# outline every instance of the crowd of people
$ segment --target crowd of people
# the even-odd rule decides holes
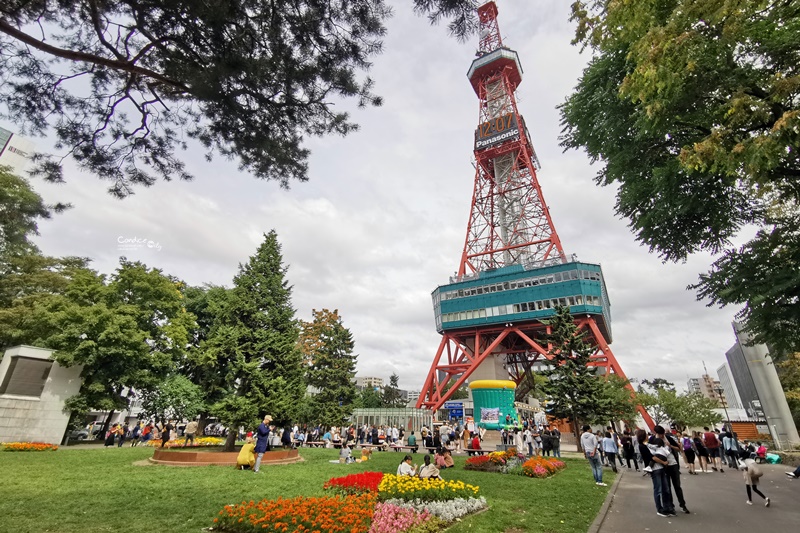
[[[681,485],[680,474],[680,460],[685,464],[690,475],[698,475],[697,464],[703,473],[724,472],[724,467],[743,471],[747,495],[747,504],[752,505],[752,493],[758,494],[768,508],[771,500],[758,489],[758,482],[762,474],[757,462],[766,460],[767,448],[760,442],[740,441],[736,433],[729,430],[710,429],[706,426],[703,432],[679,432],[674,429],[668,431],[662,425],[656,425],[650,433],[640,428],[633,433],[628,430],[623,431],[621,438],[611,426],[603,432],[599,431],[593,432],[590,426],[584,425],[580,439],[581,446],[591,466],[595,484],[603,486],[603,466],[610,466],[616,473],[618,460],[620,466],[631,468],[631,461],[635,470],[651,477],[655,507],[659,516],[677,516],[676,503],[683,513],[689,514]],[[786,472],[791,477],[800,476],[800,469],[796,472]]]

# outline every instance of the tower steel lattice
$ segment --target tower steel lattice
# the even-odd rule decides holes
[[[478,50],[467,75],[479,101],[479,117],[473,149],[476,172],[464,247],[456,276],[433,292],[433,300],[437,329],[443,336],[416,406],[437,409],[482,365],[503,365],[500,371],[517,383],[519,396],[529,392],[534,366],[550,359],[544,337],[550,331],[542,320],[552,316],[556,305],[568,305],[578,327],[595,349],[590,363],[601,373],[625,376],[611,350],[610,306],[599,265],[568,260],[547,207],[537,176],[538,162],[524,119],[517,106],[516,91],[522,80],[523,71],[516,52],[504,46],[497,21],[498,9],[493,1],[478,7],[480,37]],[[649,415],[640,407],[640,412],[648,425],[653,426]]]

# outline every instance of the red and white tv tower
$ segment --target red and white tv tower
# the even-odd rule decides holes
[[[625,377],[611,350],[610,304],[599,264],[579,262],[565,255],[536,175],[538,163],[525,122],[518,109],[515,92],[522,80],[523,71],[516,52],[504,46],[497,22],[498,8],[492,0],[478,8],[480,38],[479,51],[468,72],[468,78],[479,100],[479,116],[473,151],[476,164],[473,194],[464,247],[456,276],[432,293],[437,329],[443,336],[416,406],[436,410],[468,379],[511,379],[517,383],[518,396],[525,396],[532,386],[532,370],[536,363],[550,358],[543,336],[550,332],[543,320],[552,317],[556,306],[568,306],[576,324],[594,349],[590,364],[598,369],[598,374],[615,374]],[[640,412],[648,425],[653,426],[649,415],[640,407]]]

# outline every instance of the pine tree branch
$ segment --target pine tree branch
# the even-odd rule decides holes
[[[43,42],[15,28],[4,19],[0,18],[0,31],[36,49],[53,56],[72,61],[84,62],[153,79],[184,92],[190,92],[189,87],[178,81],[169,78],[149,69],[138,66],[129,61],[116,60],[82,52],[60,48]]]

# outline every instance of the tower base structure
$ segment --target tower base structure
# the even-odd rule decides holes
[[[546,364],[552,358],[548,353],[548,346],[540,340],[550,333],[550,327],[539,321],[524,322],[443,332],[441,341],[417,404],[417,408],[439,409],[455,390],[462,386],[469,379],[510,379],[516,383],[521,396],[526,395],[532,388],[533,367],[538,363]],[[593,316],[575,316],[575,324],[585,335],[585,339],[594,349],[589,366],[597,368],[599,375],[615,375],[627,379]],[[652,428],[654,423],[648,412],[638,405],[638,411],[647,425]],[[628,384],[629,391],[634,392],[632,386]]]

